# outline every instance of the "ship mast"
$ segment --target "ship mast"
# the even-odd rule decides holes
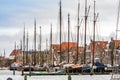
[[[86,45],[87,47],[86,41],[86,37],[87,25],[87,20],[90,8],[90,5],[88,10],[87,8],[87,0],[85,0],[85,18],[84,16],[85,22],[85,29],[84,33],[85,31],[84,36],[84,64],[86,64]]]
[[[94,14],[93,27],[93,52],[92,61],[92,65],[94,65],[94,59],[95,47],[95,35],[96,23],[98,17],[98,13],[97,12],[97,16],[95,10],[95,5],[96,1],[94,0],[94,13],[92,14]]]
[[[23,67],[25,64],[25,25],[24,23],[24,27],[23,36]]]
[[[79,43],[79,31],[80,25],[79,27],[80,23],[79,25],[80,18],[79,20],[79,15],[80,3],[78,1],[78,17],[77,22],[78,20],[77,25],[77,49],[76,62],[75,61],[76,65],[78,61],[78,55],[79,51],[78,53]]]
[[[120,9],[120,0],[119,0],[119,4],[118,9],[117,17],[116,30],[116,41],[117,39],[118,32],[119,30],[118,29],[119,25],[119,21]]]
[[[34,21],[34,67],[36,64],[36,18]]]
[[[4,59],[6,55],[5,49],[4,50]]]
[[[60,8],[59,17],[59,21],[60,33],[60,54],[59,52],[60,56],[60,64],[62,61],[61,57],[62,53],[61,47],[62,39],[61,35],[62,33],[62,11],[61,4],[61,0],[60,1]]]
[[[28,63],[28,31],[27,33],[26,44],[26,66]]]
[[[40,45],[39,50],[40,50],[39,57],[40,65],[41,63],[41,25],[40,28],[40,37],[39,35],[40,40],[40,44],[39,47]]]
[[[120,9],[120,0],[119,1],[118,10],[117,17],[116,30],[116,39],[117,41],[118,31],[120,31],[120,30],[118,30],[119,25],[119,21]],[[115,54],[115,64],[118,64],[117,56],[118,54],[116,49]],[[118,68],[115,68],[115,72],[119,73],[118,72]]]
[[[52,51],[52,25],[51,23],[51,27],[50,38],[50,49],[52,56],[52,65],[54,65],[54,55]]]
[[[70,14],[68,12],[68,64],[69,62],[69,54],[70,46],[69,48],[70,44]]]

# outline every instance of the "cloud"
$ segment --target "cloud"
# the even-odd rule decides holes
[[[12,50],[14,46],[13,46],[15,41],[19,43],[20,39],[22,39],[23,27],[25,26],[23,25],[25,22],[26,30],[27,31],[28,31],[30,39],[30,48],[32,48],[33,44],[34,23],[34,18],[36,18],[37,26],[37,36],[39,36],[39,28],[41,25],[42,29],[43,40],[44,50],[45,48],[45,42],[46,38],[49,38],[50,29],[50,25],[52,22],[53,26],[54,39],[56,39],[56,34],[58,34],[59,28],[59,0],[18,0],[20,1],[12,0],[0,0],[0,40],[1,38],[0,43],[4,46],[0,46],[1,50],[4,50],[5,47],[7,51],[7,54],[10,54],[10,50]],[[117,9],[118,1],[116,0],[96,0],[96,12],[100,13],[98,19],[97,24],[96,24],[99,30],[98,31],[99,35],[104,36],[108,36],[113,35],[110,33],[114,33],[116,29],[116,23]],[[70,14],[70,19],[71,23],[70,24],[71,28],[71,32],[75,34],[76,33],[77,19],[77,6],[78,0],[62,0],[62,17],[63,27],[64,33],[67,29],[67,19],[68,11]],[[88,29],[90,30],[88,33],[92,34],[93,20],[93,4],[94,0],[89,0],[88,3],[91,7],[88,19]],[[80,19],[83,18],[84,20],[84,1],[86,0],[80,0]],[[81,27],[84,27],[84,21],[82,25]],[[52,42],[56,43],[58,42],[54,41]],[[82,33],[85,33],[82,31],[81,29]],[[37,41],[39,41],[38,39]]]

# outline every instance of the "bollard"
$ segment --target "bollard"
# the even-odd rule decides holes
[[[15,68],[14,66],[13,75],[15,75]]]
[[[31,67],[29,63],[29,76],[31,76]]]
[[[27,80],[27,75],[25,75],[24,78],[24,80]]]
[[[68,80],[72,80],[71,75],[68,75]]]
[[[13,75],[15,75],[15,70],[16,68],[14,63],[13,68]]]
[[[22,69],[22,77],[24,75],[24,71]]]
[[[90,70],[90,75],[93,75],[94,73],[94,69],[92,67]]]

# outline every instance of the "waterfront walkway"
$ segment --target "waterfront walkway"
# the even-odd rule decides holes
[[[71,78],[72,76],[72,80],[110,80],[111,79],[111,75],[91,75],[93,76],[89,75],[72,75]],[[27,80],[68,80],[68,75],[43,75],[39,76],[30,76],[32,77],[28,76],[27,75]],[[0,70],[0,80],[7,80],[8,78],[12,78],[14,80],[24,80],[24,76],[21,76],[21,72],[17,71],[16,70],[15,75],[13,75],[13,71],[5,70]]]

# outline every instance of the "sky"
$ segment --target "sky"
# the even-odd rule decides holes
[[[20,40],[22,40],[24,24],[25,24],[25,28],[29,35],[29,49],[32,49],[33,47],[33,43],[34,23],[34,19],[36,19],[37,29],[37,45],[38,47],[39,39],[39,35],[40,31],[39,29],[41,25],[42,35],[42,50],[46,49],[46,45],[50,46],[49,45],[49,38],[51,25],[52,23],[53,35],[53,43],[57,43],[58,41],[59,26],[59,0],[0,0],[0,55],[3,55],[5,49],[6,54],[7,58],[14,48],[15,42],[18,47],[16,48],[19,48],[20,42]],[[100,36],[95,38],[103,40],[110,40],[110,37],[114,37],[116,28],[118,5],[118,0],[96,0],[96,14],[99,13],[99,15],[96,24],[96,34]],[[70,40],[72,41],[76,41],[75,36],[77,24],[77,8],[78,0],[61,0],[62,1],[62,22],[63,38],[64,40],[62,41],[66,41],[67,40],[66,36],[67,32],[67,16],[69,12],[70,14],[71,38],[75,38]],[[92,35],[93,31],[93,8],[94,0],[88,0],[88,6],[90,6],[90,11],[88,15],[87,34],[88,35]],[[80,27],[81,30],[80,31],[81,34],[84,34],[84,8],[85,0],[79,0],[80,4],[80,20],[83,19],[83,21]],[[81,43],[83,40],[84,39],[81,39]],[[48,43],[47,40],[47,38],[48,39]],[[91,38],[93,37],[88,37]]]

